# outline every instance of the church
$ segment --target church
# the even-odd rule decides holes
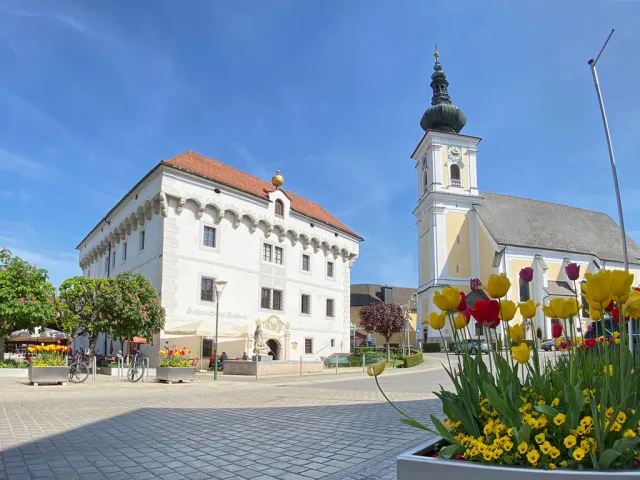
[[[624,269],[620,228],[607,214],[541,201],[480,191],[477,179],[478,159],[480,138],[460,133],[465,125],[466,118],[460,109],[452,103],[448,90],[449,83],[436,51],[431,84],[433,95],[431,104],[422,117],[420,124],[425,133],[411,156],[416,163],[417,205],[414,211],[418,236],[418,317],[425,323],[431,311],[437,310],[433,303],[433,294],[446,286],[455,287],[468,294],[469,304],[485,296],[484,291],[471,292],[470,279],[478,278],[485,284],[490,274],[506,273],[512,286],[507,298],[517,303],[530,299],[545,306],[553,297],[573,297],[581,292],[581,284],[585,273],[594,273],[601,269]],[[640,247],[627,236],[629,271],[640,281]],[[528,339],[535,335],[544,339],[551,338],[551,321],[538,309],[535,332],[528,332]],[[565,267],[569,262],[580,265],[580,277],[575,284],[566,277]],[[519,271],[526,267],[533,267],[535,277],[531,283],[520,282]],[[424,341],[439,341],[439,333],[424,325]],[[476,337],[484,334],[481,326],[476,326],[472,317],[469,331]],[[447,325],[441,332],[447,340],[453,336]],[[583,304],[581,315],[585,325],[589,320]],[[523,320],[518,311],[514,322]]]

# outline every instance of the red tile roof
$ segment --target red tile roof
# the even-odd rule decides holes
[[[163,160],[162,164],[200,176],[242,191],[261,198],[268,198],[268,193],[274,191],[275,187],[270,183],[215,160],[192,151],[187,151],[169,160]],[[286,190],[281,189],[290,200],[290,206],[292,210],[354,236],[362,241],[361,237],[317,204]]]

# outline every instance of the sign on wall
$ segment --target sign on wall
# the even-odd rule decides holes
[[[201,316],[215,316],[216,312],[215,308],[211,309],[197,309],[189,307],[185,310],[188,315]],[[224,319],[247,320],[248,316],[240,313],[234,312],[222,312],[222,310],[219,314],[219,318]]]

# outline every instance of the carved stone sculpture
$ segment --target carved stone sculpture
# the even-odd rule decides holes
[[[254,344],[253,353],[256,355],[264,355],[268,354],[270,350],[265,341],[261,323],[257,322],[257,326],[254,335]]]

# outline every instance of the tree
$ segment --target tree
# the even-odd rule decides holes
[[[87,336],[89,343],[90,355],[94,355],[97,341],[100,333],[108,331],[113,323],[113,317],[111,311],[111,307],[99,293],[106,287],[107,280],[102,278],[91,278],[76,276],[66,280],[60,285],[57,305],[59,314],[58,319],[59,329],[69,334],[71,338],[79,336]]]
[[[402,331],[404,326],[404,316],[401,308],[398,304],[392,303],[378,302],[362,307],[359,313],[361,326],[367,333],[374,332],[386,337],[387,358],[390,359],[390,347],[389,343],[392,335]]]
[[[133,274],[127,271],[106,279],[106,286],[99,291],[103,300],[110,310],[110,318],[114,319],[111,332],[113,336],[130,341],[135,337],[143,337],[149,341],[164,328],[165,318],[165,310],[160,304],[160,299],[150,280],[142,274]]]
[[[54,297],[55,289],[48,280],[48,274],[46,270],[36,268],[19,257],[15,256],[7,249],[3,248],[0,252],[0,360],[4,360],[4,339],[12,332],[16,330],[27,330],[32,332],[38,327],[44,327],[47,323],[52,322],[55,312]]]

